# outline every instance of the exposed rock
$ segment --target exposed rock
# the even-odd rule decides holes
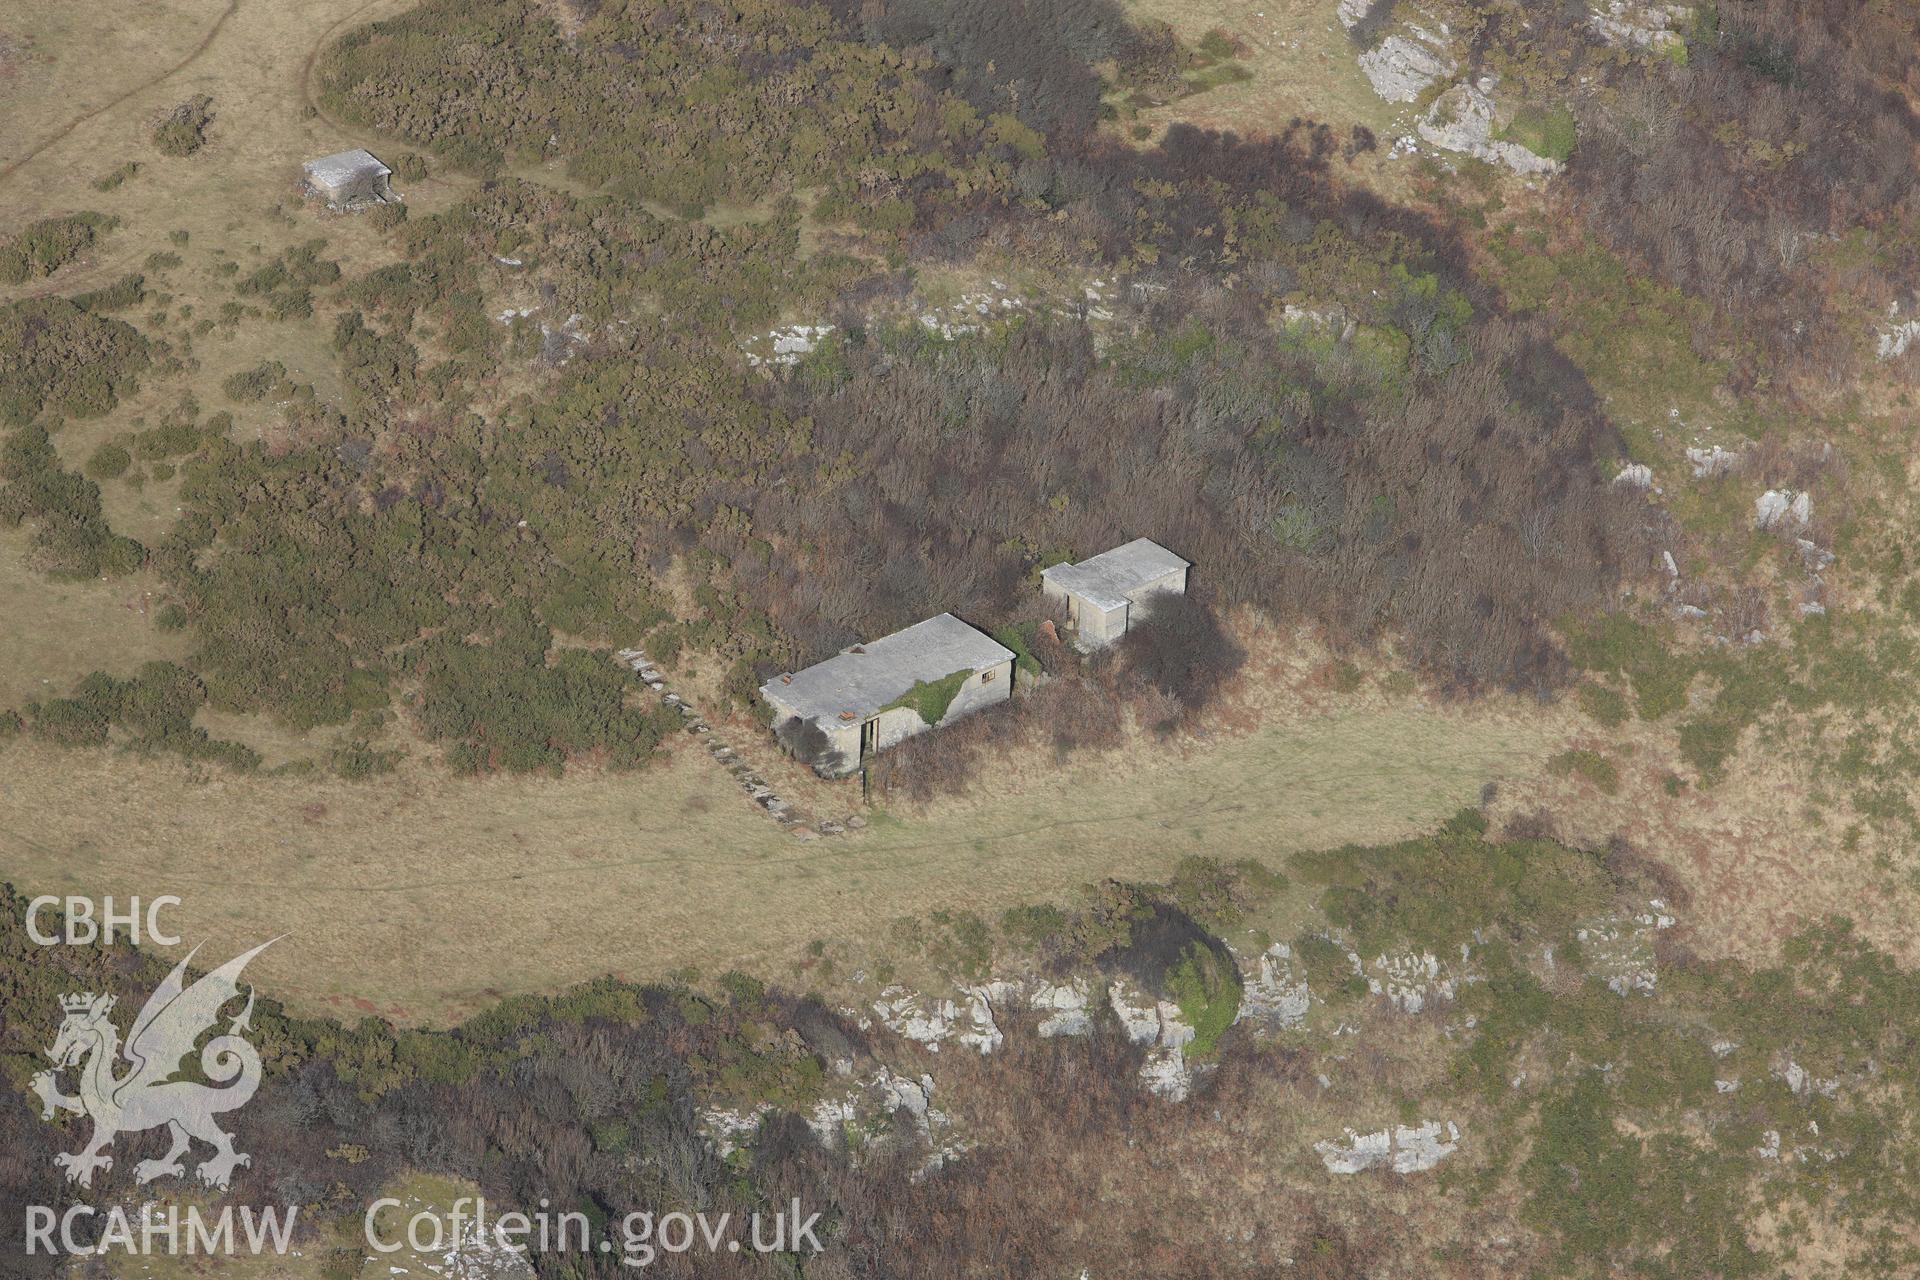
[[[923,1007],[921,996],[895,984],[886,988],[871,1006],[881,1023],[900,1036],[924,1045],[937,1052],[939,1044],[954,1035],[954,1021],[959,1015],[959,1007],[949,1000],[933,1000]]]
[[[1764,531],[1779,528],[1804,528],[1811,519],[1811,497],[1806,491],[1768,490],[1755,500],[1755,528]]]
[[[855,1123],[858,1117],[857,1095],[850,1095],[846,1097],[824,1099],[817,1103],[807,1118],[807,1124],[818,1140],[829,1147]]]
[[[1389,1167],[1396,1173],[1409,1174],[1429,1170],[1458,1149],[1460,1134],[1454,1122],[1426,1121],[1416,1126],[1397,1125],[1377,1132],[1363,1134],[1347,1129],[1344,1140],[1327,1140],[1315,1143],[1315,1147],[1329,1171],[1338,1174],[1355,1174],[1376,1168]]]
[[[1042,983],[1028,998],[1031,1009],[1046,1014],[1038,1026],[1038,1034],[1044,1038],[1087,1034],[1093,1028],[1090,1008],[1091,994],[1084,982],[1076,981],[1058,985]]]
[[[887,987],[871,1007],[882,1023],[895,1033],[937,1052],[942,1043],[950,1039],[984,1054],[993,1052],[1005,1039],[994,1018],[990,1001],[1008,998],[1016,989],[1010,984],[998,983],[965,992],[966,1007],[947,999],[927,1000],[899,985]]]
[[[1345,313],[1343,308],[1318,309],[1303,307],[1290,302],[1283,305],[1281,315],[1282,327],[1291,330],[1306,327],[1320,329],[1345,328]]]
[[[804,356],[817,349],[820,341],[834,331],[835,326],[828,324],[815,325],[797,324],[775,329],[744,344],[748,362],[753,365],[787,366],[795,364]]]
[[[1415,126],[1420,136],[1430,144],[1504,166],[1518,174],[1553,174],[1564,168],[1561,162],[1537,155],[1517,142],[1499,140],[1494,136],[1495,108],[1492,100],[1481,87],[1463,82],[1450,88],[1437,99]]]
[[[1744,466],[1746,459],[1744,451],[1736,452],[1727,450],[1716,444],[1710,447],[1688,447],[1684,452],[1691,466],[1694,479],[1715,478],[1735,472]]]
[[[1133,992],[1127,984],[1115,982],[1109,991],[1109,1001],[1132,1042],[1151,1046],[1138,1078],[1149,1091],[1171,1101],[1183,1101],[1189,1096],[1193,1077],[1183,1049],[1195,1036],[1194,1028],[1184,1022],[1178,1007],[1167,1001],[1156,1001]]]
[[[1377,46],[1362,53],[1358,58],[1359,65],[1377,94],[1388,101],[1409,103],[1416,101],[1429,86],[1454,74],[1458,64],[1445,52],[1419,40],[1397,34],[1389,36]]]
[[[1257,973],[1245,977],[1237,1021],[1251,1022],[1275,1029],[1287,1029],[1298,1026],[1306,1018],[1311,1006],[1311,993],[1305,977],[1297,972],[1287,943],[1275,943],[1257,959]]]
[[[1157,1009],[1153,1003],[1136,1000],[1127,984],[1116,982],[1108,989],[1109,1003],[1119,1020],[1123,1030],[1130,1042],[1137,1044],[1151,1043],[1158,1038],[1160,1027]]]
[[[1794,1095],[1804,1097],[1815,1094],[1828,1098],[1836,1098],[1839,1088],[1837,1080],[1817,1078],[1790,1057],[1782,1055],[1776,1059],[1773,1068],[1773,1075],[1784,1082]]]
[[[1653,940],[1656,933],[1672,926],[1674,919],[1666,910],[1663,900],[1650,901],[1648,910],[1629,917],[1613,917],[1591,922],[1578,928],[1575,935],[1581,946],[1587,971],[1604,980],[1609,989],[1622,996],[1635,992],[1651,995],[1657,984],[1657,967]]]
[[[1646,4],[1628,0],[1609,0],[1596,6],[1589,19],[1592,28],[1603,40],[1617,47],[1633,47],[1661,53],[1676,49],[1684,50],[1684,40],[1674,28],[1690,19],[1693,12],[1691,7],[1672,4]]]
[[[1151,1052],[1139,1071],[1139,1080],[1148,1091],[1173,1102],[1184,1102],[1190,1093],[1192,1078],[1179,1048],[1160,1047]]]
[[[762,1118],[773,1110],[772,1105],[762,1102],[750,1109],[740,1110],[713,1107],[704,1109],[700,1114],[698,1128],[718,1155],[724,1158],[736,1151],[743,1140],[752,1136],[758,1129]]]
[[[916,1079],[881,1066],[876,1073],[840,1097],[823,1099],[814,1106],[806,1122],[818,1140],[831,1147],[846,1139],[857,1159],[869,1144],[888,1130],[887,1118],[904,1111],[916,1133],[926,1142],[930,1153],[915,1177],[934,1170],[973,1145],[952,1135],[951,1117],[932,1104],[936,1085],[931,1075],[923,1074]],[[849,1062],[839,1074],[851,1074]]]
[[[1390,955],[1377,956],[1367,976],[1369,990],[1375,995],[1384,995],[1393,1006],[1407,1013],[1420,1013],[1430,998],[1451,999],[1454,993],[1453,981],[1439,978],[1439,961],[1431,953]]]
[[[993,1011],[994,1004],[1011,1000],[1019,989],[1008,982],[996,982],[966,991],[968,1026],[959,1032],[957,1039],[959,1043],[984,1055],[992,1053],[1004,1043],[1004,1036],[997,1024]]]
[[[1628,464],[1615,477],[1613,483],[1618,486],[1642,489],[1649,489],[1653,483],[1653,474],[1651,468],[1645,464]]]
[[[1891,323],[1883,327],[1878,337],[1876,352],[1878,360],[1886,361],[1905,355],[1916,339],[1920,337],[1920,319]]]
[[[1809,572],[1819,572],[1834,563],[1836,557],[1833,552],[1822,548],[1809,539],[1799,537],[1796,541],[1796,546],[1801,555],[1803,563]]]
[[[1371,7],[1373,0],[1339,0],[1337,7],[1337,16],[1343,27],[1350,30],[1359,23]]]

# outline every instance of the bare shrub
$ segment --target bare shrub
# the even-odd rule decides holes
[[[1171,708],[1173,720],[1199,712],[1212,701],[1222,684],[1240,669],[1247,655],[1227,634],[1214,610],[1196,595],[1166,593],[1150,598],[1143,617],[1133,622],[1118,644],[1117,673],[1125,682],[1136,682],[1158,697],[1151,712],[1142,707],[1144,721],[1158,726]]]

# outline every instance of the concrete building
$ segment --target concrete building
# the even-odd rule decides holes
[[[314,193],[326,198],[332,208],[346,210],[384,203],[397,199],[390,185],[391,170],[364,149],[355,149],[309,161],[304,166],[307,185]]]
[[[831,751],[839,757],[839,773],[855,770],[864,759],[912,735],[1012,696],[1014,652],[952,615],[943,613],[876,641],[852,647],[819,664],[769,680],[759,691],[774,711],[776,733],[796,720],[813,721],[826,735]],[[921,714],[929,709],[935,714],[931,725]]]
[[[1043,570],[1042,583],[1044,595],[1065,605],[1078,647],[1085,651],[1110,645],[1126,632],[1135,619],[1134,609],[1156,593],[1185,594],[1189,562],[1144,537],[1075,564],[1060,564]]]

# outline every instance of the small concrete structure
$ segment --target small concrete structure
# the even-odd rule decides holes
[[[365,149],[355,149],[309,161],[304,166],[306,184],[311,191],[325,198],[332,208],[349,210],[392,201],[397,199],[390,185],[391,170]]]
[[[872,642],[852,647],[819,664],[769,680],[759,692],[773,710],[776,733],[794,720],[813,721],[826,735],[831,751],[840,757],[840,772],[850,772],[869,756],[930,727],[915,707],[896,705],[919,684],[934,684],[965,674],[936,724],[944,725],[961,716],[1012,696],[1014,652],[952,615],[944,613]]]
[[[1134,618],[1134,608],[1156,593],[1185,594],[1189,562],[1146,538],[1140,538],[1076,564],[1058,564],[1042,571],[1042,588],[1047,598],[1065,603],[1078,647],[1085,652],[1111,644],[1128,630]]]

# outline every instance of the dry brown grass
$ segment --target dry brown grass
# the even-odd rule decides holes
[[[1634,722],[1604,740],[1604,751],[1620,768],[1620,791],[1610,797],[1577,776],[1536,778],[1528,787],[1503,789],[1490,813],[1496,830],[1517,814],[1547,811],[1561,839],[1594,848],[1617,836],[1675,873],[1691,898],[1679,911],[1678,937],[1700,955],[1763,964],[1778,960],[1780,943],[1797,929],[1837,915],[1851,918],[1864,936],[1908,966],[1920,962],[1920,928],[1913,919],[1911,886],[1895,880],[1894,864],[1878,866],[1870,848],[1845,848],[1846,807],[1830,807],[1816,818],[1815,786],[1804,763],[1764,749],[1750,733],[1721,780],[1709,787],[1690,786],[1675,797],[1664,794],[1663,781],[1669,773],[1692,774],[1677,758],[1671,729]]]
[[[1323,122],[1344,137],[1355,124],[1370,128],[1379,138],[1379,151],[1357,158],[1351,173],[1374,189],[1404,194],[1411,177],[1405,162],[1387,163],[1382,158],[1394,135],[1398,109],[1375,94],[1357,64],[1357,52],[1336,17],[1332,0],[1135,0],[1127,6],[1132,17],[1167,22],[1188,45],[1195,45],[1212,30],[1224,31],[1246,51],[1235,60],[1252,75],[1138,114],[1157,134],[1176,121],[1248,135],[1279,134],[1295,119]]]
[[[0,868],[24,890],[182,896],[182,934],[219,950],[288,931],[294,935],[261,959],[268,989],[302,1007],[381,1012],[406,1021],[454,1019],[505,993],[543,991],[608,972],[644,979],[690,965],[712,975],[729,967],[771,969],[814,940],[864,942],[897,916],[962,906],[989,915],[1011,904],[1063,896],[1101,876],[1160,878],[1186,853],[1277,859],[1298,849],[1411,835],[1475,799],[1488,778],[1533,774],[1558,743],[1551,729],[1497,712],[1404,707],[1346,712],[1280,724],[1172,759],[1100,760],[1032,780],[1012,796],[990,781],[976,797],[913,820],[881,818],[863,834],[800,844],[743,801],[705,754],[689,747],[637,776],[575,770],[563,778],[454,779],[423,763],[373,784],[203,774],[169,759],[59,752],[22,742],[0,752]]]
[[[51,581],[29,567],[31,534],[24,529],[0,530],[0,711],[21,706],[31,700],[67,694],[75,680],[104,665],[126,673],[151,659],[181,657],[189,646],[185,635],[164,633],[154,625],[153,614],[165,590],[156,576],[145,572],[108,580]]]
[[[370,18],[401,0],[320,0],[305,4],[243,3],[221,22],[222,0],[114,0],[82,8],[22,0],[0,18],[11,42],[32,50],[0,88],[0,229],[79,209],[97,209],[123,221],[80,261],[27,287],[0,288],[0,301],[44,292],[75,293],[141,271],[153,252],[177,252],[186,262],[163,274],[147,273],[151,304],[130,316],[148,333],[192,350],[192,364],[181,378],[148,378],[140,391],[103,419],[68,423],[53,438],[65,465],[79,468],[100,444],[151,424],[189,393],[207,410],[231,409],[242,440],[270,429],[274,405],[231,406],[219,389],[225,376],[273,357],[325,396],[337,389],[326,314],[307,321],[255,322],[189,339],[187,330],[232,298],[231,280],[216,273],[221,249],[247,271],[291,245],[319,236],[349,272],[383,264],[391,255],[365,219],[324,216],[300,205],[295,194],[301,160],[358,142],[308,111],[303,82],[310,53],[349,20]],[[56,691],[95,668],[125,675],[148,658],[181,656],[187,641],[155,632],[150,618],[160,584],[145,574],[103,583],[50,583],[33,570],[26,532],[0,533],[0,708]],[[151,480],[138,489],[123,479],[102,483],[102,504],[115,531],[150,542],[172,524],[178,480]],[[184,160],[161,156],[149,143],[152,121],[168,107],[195,93],[212,94],[216,116],[207,147]],[[405,194],[423,210],[453,198],[456,184],[431,181]],[[131,158],[142,171],[109,193],[94,190],[93,181]],[[145,313],[162,306],[168,321],[156,327]],[[175,229],[190,233],[185,248],[168,238]]]
[[[0,132],[0,174],[7,173],[54,140],[80,116],[111,111],[127,92],[162,75],[191,55],[229,6],[229,0],[107,0],[81,7],[48,0],[12,0],[0,15],[0,41],[14,51],[9,73],[0,73],[0,119],[8,122]],[[102,174],[133,155],[94,155]]]

